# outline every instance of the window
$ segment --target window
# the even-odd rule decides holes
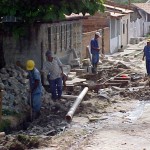
[[[125,23],[123,23],[123,34],[125,34]]]

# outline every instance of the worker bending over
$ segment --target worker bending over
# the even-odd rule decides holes
[[[55,102],[56,100],[61,98],[62,92],[62,82],[63,70],[61,60],[60,62],[59,58],[55,57],[52,57],[52,54],[50,50],[48,50],[45,55],[46,55],[46,57],[47,61],[45,62],[44,63],[42,71],[46,73],[47,75],[50,74],[49,78],[50,78],[49,80],[51,88],[52,98]]]
[[[33,113],[33,119],[37,119],[35,118],[39,117],[40,113],[41,105],[42,89],[41,78],[40,71],[39,73],[38,69],[35,68],[35,64],[33,60],[28,60],[26,64],[26,68],[28,72],[28,75],[30,84],[31,104],[32,109]]]

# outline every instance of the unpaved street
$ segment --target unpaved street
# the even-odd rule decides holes
[[[5,136],[0,139],[0,148],[17,150],[26,149],[62,150],[150,150],[150,95],[148,83],[148,78],[145,74],[145,63],[142,59],[142,50],[145,44],[145,40],[139,44],[130,46],[122,52],[119,52],[109,56],[106,56],[99,65],[97,74],[92,74],[88,72],[80,73],[68,82],[73,84],[73,80],[82,80],[85,82],[77,82],[71,91],[64,91],[65,94],[70,94],[77,97],[86,85],[89,89],[76,111],[71,122],[65,121],[65,116],[75,100],[75,99],[62,98],[59,102],[54,102],[50,99],[50,95],[45,90],[44,95],[44,99],[42,109],[42,113],[40,117],[32,122],[23,124],[22,128]]]
[[[103,128],[99,129],[95,132],[94,136],[90,137],[90,138],[86,146],[81,149],[90,150],[136,150],[149,150],[150,148],[150,116],[149,118],[150,110],[150,104],[146,104],[145,107],[142,108],[138,107],[133,110],[129,116],[128,116],[124,118],[124,116],[126,116],[126,114],[119,116],[119,114],[110,120],[105,122],[105,126]]]
[[[150,116],[149,118],[150,110],[149,92],[150,88],[145,85],[141,89],[135,90],[131,89],[128,91],[126,90],[121,92],[122,96],[118,96],[118,95],[111,97],[111,104],[106,106],[106,100],[97,99],[97,103],[101,103],[103,106],[105,105],[106,107],[99,107],[99,113],[93,111],[88,115],[93,117],[93,121],[89,122],[89,117],[82,114],[84,111],[74,117],[69,129],[65,132],[59,135],[52,138],[51,142],[46,149],[59,150],[73,150],[77,149],[86,150],[150,150]],[[136,51],[130,51],[126,50],[123,55],[128,55],[129,61],[124,64],[134,68],[133,70],[139,72],[145,73],[145,67],[144,62],[141,61],[142,53],[132,60],[132,56],[140,52]],[[119,59],[118,55],[112,57],[115,58]],[[134,46],[134,50],[135,49],[140,46]],[[91,107],[86,107],[87,111]],[[143,45],[141,43],[141,50]],[[139,85],[135,86],[138,87]]]

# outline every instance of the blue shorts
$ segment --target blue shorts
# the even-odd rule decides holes
[[[99,61],[99,54],[92,54],[92,64],[97,64]]]
[[[38,112],[40,111],[41,105],[41,101],[42,93],[38,93],[36,94],[32,94],[32,105],[33,111]]]

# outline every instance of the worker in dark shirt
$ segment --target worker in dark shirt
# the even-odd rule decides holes
[[[147,75],[150,76],[150,39],[147,40],[147,45],[145,46],[143,52],[144,50],[143,59],[143,61],[145,57],[146,59],[146,65]]]
[[[31,100],[30,104],[32,108],[33,114],[33,119],[36,119],[38,116],[39,118],[41,106],[42,90],[41,77],[40,73],[36,67],[35,69],[35,64],[33,60],[28,60],[26,64],[26,68],[28,72],[28,74],[30,85],[30,92]]]
[[[96,31],[95,36],[91,41],[90,45],[91,47],[92,61],[92,67],[93,65],[92,69],[92,73],[97,73],[97,67],[99,60],[100,46],[99,48],[98,40],[100,36],[100,34],[101,33],[97,32]]]

